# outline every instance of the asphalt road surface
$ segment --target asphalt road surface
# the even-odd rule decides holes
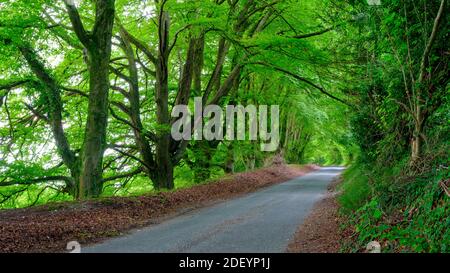
[[[217,253],[279,253],[284,252],[298,227],[309,213],[315,203],[323,197],[330,182],[343,171],[343,168],[333,167],[328,167],[287,182],[269,187],[242,197],[223,202],[206,208],[195,210],[153,226],[135,231],[125,236],[109,240],[97,245],[82,248],[82,253]]]

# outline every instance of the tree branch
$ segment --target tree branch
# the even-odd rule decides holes
[[[423,54],[421,62],[419,78],[419,83],[423,82],[423,81],[425,77],[427,60],[430,54],[433,45],[437,35],[438,30],[442,17],[442,15],[444,11],[445,4],[445,0],[442,0],[440,6],[440,7],[435,19],[432,32],[429,39],[426,47]]]
[[[142,168],[141,168],[136,169],[136,170],[121,174],[113,176],[106,178],[103,179],[103,183],[104,183],[120,179],[132,177],[137,175],[143,172]]]
[[[22,180],[10,181],[0,183],[0,187],[18,185],[29,185],[45,183],[51,181],[64,181],[70,184],[74,183],[71,177],[61,176],[48,176],[46,177],[45,177],[33,179]]]
[[[73,0],[64,0],[69,17],[73,27],[73,29],[80,41],[85,47],[90,47],[91,43],[91,40],[89,35],[86,31],[84,27],[77,9],[75,5]]]
[[[146,55],[149,60],[154,64],[158,63],[157,62],[157,59],[151,51],[151,49],[144,43],[138,39],[126,30],[117,17],[116,20],[116,24],[120,26],[120,30],[122,33],[122,37],[127,39]]]
[[[350,107],[353,107],[350,103],[343,100],[333,95],[328,92],[322,87],[314,83],[310,80],[300,76],[292,72],[280,67],[275,66],[262,62],[257,62],[253,64],[255,64],[262,65],[273,69],[277,71],[281,72],[290,76],[313,87],[318,90],[323,94]]]
[[[0,84],[0,90],[8,90],[16,88],[22,85],[34,81],[31,79],[23,79],[21,80],[13,81],[5,83]]]
[[[335,26],[333,26],[319,31],[306,34],[297,35],[292,37],[292,38],[299,39],[303,39],[312,37],[321,35],[331,31],[335,29]]]

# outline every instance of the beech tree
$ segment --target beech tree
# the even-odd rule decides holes
[[[98,197],[102,190],[102,173],[103,155],[106,145],[106,137],[108,110],[109,76],[109,61],[111,53],[111,42],[115,11],[114,0],[104,1],[95,1],[95,21],[92,31],[86,31],[82,21],[73,1],[65,1],[67,11],[75,33],[83,47],[82,49],[88,56],[89,86],[89,103],[83,144],[81,150],[77,153],[72,149],[64,131],[62,114],[64,106],[61,99],[62,87],[39,58],[30,43],[26,42],[24,38],[19,38],[16,42],[8,38],[3,38],[6,44],[14,43],[17,47],[26,61],[30,69],[41,86],[43,95],[48,103],[47,110],[48,118],[43,118],[51,127],[57,150],[63,162],[70,171],[71,177],[47,177],[22,182],[9,181],[8,184],[36,183],[48,180],[63,180],[67,182],[68,191],[77,198]],[[19,29],[28,26],[20,25],[12,27]],[[16,82],[16,87],[19,83],[23,84],[27,81]]]

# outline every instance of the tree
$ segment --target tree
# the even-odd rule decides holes
[[[92,32],[87,32],[84,27],[73,1],[65,1],[68,14],[72,23],[73,29],[88,55],[89,63],[89,103],[83,145],[78,156],[71,148],[68,140],[64,132],[62,114],[64,106],[61,99],[62,87],[39,59],[31,44],[23,40],[17,41],[17,46],[37,80],[41,83],[48,103],[48,122],[52,129],[58,152],[64,163],[70,171],[71,179],[65,178],[64,181],[69,181],[68,186],[70,192],[77,198],[86,198],[99,196],[102,190],[102,173],[103,155],[106,145],[106,133],[108,113],[109,73],[109,61],[111,53],[111,41],[115,10],[113,1],[95,1],[96,10],[95,21]],[[46,179],[33,180],[40,183]],[[11,39],[6,39],[6,43],[12,43]]]
[[[86,197],[99,196],[102,190],[103,154],[106,147],[106,135],[108,115],[109,71],[109,62],[111,54],[111,43],[115,14],[115,0],[97,0],[95,3],[96,10],[95,21],[91,34],[86,31],[73,1],[65,0],[66,6],[74,31],[88,53],[89,65],[88,64],[89,76],[89,100],[88,113],[84,141],[80,157],[81,171],[80,169],[79,197],[83,198]]]

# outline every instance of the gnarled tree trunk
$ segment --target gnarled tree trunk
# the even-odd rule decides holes
[[[154,180],[158,189],[162,188],[169,189],[174,188],[173,173],[173,166],[170,153],[171,139],[170,128],[164,128],[169,126],[170,122],[170,118],[168,102],[168,95],[169,91],[168,84],[169,73],[168,68],[168,60],[170,52],[169,39],[170,20],[169,13],[161,10],[159,18],[159,48],[156,71],[156,76],[155,97],[157,112],[157,122],[160,127],[156,137],[156,170],[154,176]]]
[[[90,77],[88,114],[87,118],[84,141],[80,155],[80,161],[79,198],[97,197],[101,194],[103,185],[103,156],[106,145],[106,135],[108,115],[109,73],[109,66],[112,42],[111,43],[115,12],[115,0],[96,0],[96,15],[94,27],[90,33],[84,29],[83,24],[77,10],[72,1],[66,0],[66,7],[75,32],[77,36],[88,52],[89,62],[89,79]]]

